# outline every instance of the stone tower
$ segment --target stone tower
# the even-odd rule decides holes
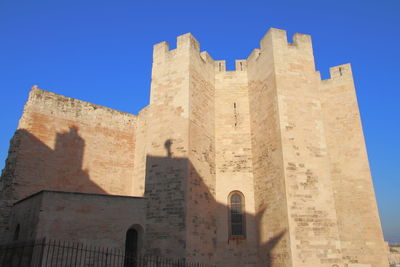
[[[292,43],[288,43],[285,31],[271,28],[261,41],[259,49],[255,49],[246,60],[236,60],[236,71],[226,71],[225,61],[215,60],[206,52],[200,52],[199,42],[190,34],[178,36],[176,49],[170,50],[166,42],[154,45],[150,104],[136,116],[119,112],[37,89],[32,91],[11,148],[8,163],[3,173],[2,204],[1,211],[5,218],[10,217],[10,204],[43,189],[102,194],[145,197],[135,208],[143,211],[143,218],[134,217],[143,229],[142,253],[175,257],[222,266],[324,266],[328,267],[363,266],[387,266],[387,259],[368,161],[350,64],[330,68],[331,78],[323,81],[315,67],[310,35],[294,34]],[[49,155],[65,154],[62,147],[80,146],[78,150],[79,163],[64,160],[64,169],[54,171],[61,162],[49,157],[50,163],[32,162],[28,152],[34,150],[33,138],[40,143],[40,151]],[[232,194],[241,195],[241,235],[233,234]],[[81,172],[83,179],[93,182],[80,185],[69,182],[68,176]],[[55,134],[60,145],[51,150]],[[3,228],[12,229],[12,223],[3,222]],[[60,173],[64,175],[62,179],[54,180]]]

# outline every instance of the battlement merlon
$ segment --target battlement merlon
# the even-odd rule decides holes
[[[203,61],[207,63],[209,62],[212,63],[214,62],[214,60],[210,54],[206,51],[204,51],[200,53],[200,56]]]
[[[240,72],[241,71],[246,71],[247,69],[247,60],[235,60],[235,70]]]
[[[270,28],[261,40],[260,45],[261,50],[272,49],[275,47],[295,47],[304,50],[308,52],[312,52],[312,41],[311,36],[307,34],[295,33],[293,36],[293,42],[289,44],[287,37],[287,33],[285,30],[274,28]]]
[[[330,76],[330,78],[322,80],[321,78],[322,85],[323,84],[329,84],[339,82],[349,82],[349,81],[353,83],[353,78],[351,65],[352,64],[348,63],[332,67],[329,68]]]
[[[200,53],[200,45],[196,38],[190,33],[186,33],[177,37],[177,50],[180,51],[190,51],[192,50],[198,52],[196,53]]]
[[[331,79],[340,79],[345,78],[352,77],[352,73],[351,64],[349,63],[345,64],[344,64],[332,67],[329,68],[330,76]]]
[[[190,33],[186,33],[177,37],[176,45],[176,49],[171,50],[168,48],[170,48],[169,44],[165,41],[158,43],[153,46],[153,60],[156,61],[157,59],[161,59],[165,57],[164,56],[170,52],[174,51],[178,53],[186,53],[192,51],[199,54],[200,56],[200,45],[199,43],[194,36]]]
[[[153,60],[155,60],[164,57],[170,50],[169,51],[169,46],[168,42],[164,41],[159,43],[158,43],[153,46]]]
[[[215,68],[215,72],[225,72],[226,70],[226,61],[224,60],[216,60],[214,63]]]
[[[261,50],[257,48],[255,49],[253,49],[253,50],[250,54],[247,59],[247,62],[257,60],[261,53]]]

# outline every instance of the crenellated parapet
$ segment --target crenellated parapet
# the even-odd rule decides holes
[[[156,63],[164,60],[169,57],[172,57],[176,55],[182,56],[191,54],[198,54],[205,62],[213,59],[211,57],[207,52],[200,53],[200,45],[194,36],[190,33],[186,33],[177,37],[176,42],[176,48],[171,50],[168,42],[164,41],[154,45],[153,48],[153,62]]]
[[[281,29],[274,28],[270,28],[264,37],[260,40],[260,47],[261,51],[264,51],[270,49],[284,48],[288,48],[302,50],[305,52],[312,52],[312,43],[311,36],[307,34],[295,33],[292,38],[293,42],[291,44],[288,40],[286,31]]]
[[[235,60],[235,70],[232,71],[245,72],[247,69],[247,60],[243,59],[241,60]],[[224,72],[228,71],[226,69],[226,61],[224,60],[216,60],[215,62],[214,60],[215,72],[217,73]],[[230,72],[232,72],[231,70]]]
[[[192,56],[199,56],[196,58],[201,59],[201,61],[206,64],[213,64],[215,73],[226,72],[226,60],[214,60],[212,56],[206,51],[200,52],[200,45],[196,38],[190,33],[188,33],[177,37],[176,49],[170,49],[170,46],[168,42],[164,41],[154,45],[153,50],[153,62],[156,66],[161,63],[168,61],[177,56],[182,57],[191,55]],[[247,70],[247,59],[242,59],[240,60],[235,60],[235,71],[243,72]]]

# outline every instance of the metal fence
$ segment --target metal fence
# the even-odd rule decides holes
[[[55,240],[47,240],[43,239],[34,241],[22,242],[17,242],[5,245],[0,245],[0,266],[3,267],[86,267],[216,267],[211,265],[189,262],[184,259],[174,259],[152,256],[140,256],[136,257],[119,249],[94,246],[71,242]]]

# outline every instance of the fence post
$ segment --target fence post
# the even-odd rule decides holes
[[[45,238],[41,238],[43,239],[35,240],[33,242],[33,247],[32,252],[30,256],[30,260],[27,262],[28,266],[36,267],[41,266],[43,258]]]

